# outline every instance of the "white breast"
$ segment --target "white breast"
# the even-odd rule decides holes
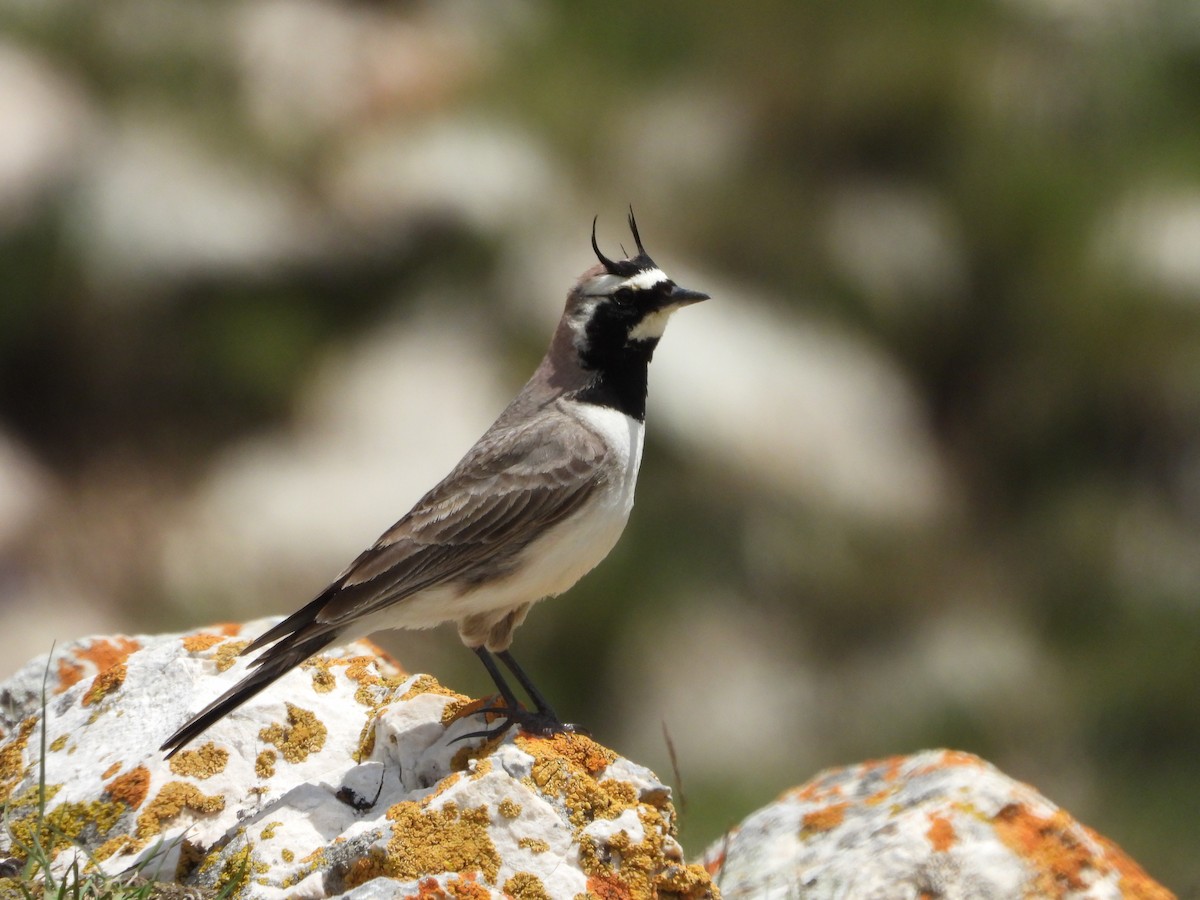
[[[530,569],[529,581],[539,581],[539,585],[527,584],[528,600],[557,594],[566,590],[608,555],[623,531],[633,505],[636,480],[643,448],[644,424],[614,409],[587,404],[570,404],[567,410],[586,426],[602,436],[611,453],[611,476],[588,500],[584,508],[530,546],[527,558],[534,562]]]

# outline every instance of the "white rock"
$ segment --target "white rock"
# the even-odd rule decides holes
[[[183,124],[132,116],[115,124],[98,146],[79,191],[73,221],[82,245],[89,276],[99,286],[116,284],[125,289],[103,292],[102,296],[138,297],[132,287],[204,273],[260,273],[288,262],[323,252],[330,237],[317,209],[291,187],[265,171],[255,171],[207,146],[206,138]]]
[[[6,801],[8,835],[27,837],[37,823],[37,783],[44,772],[48,798],[46,814],[57,831],[44,834],[63,870],[76,853],[62,831],[100,868],[114,874],[143,861],[160,878],[213,887],[235,882],[239,898],[261,898],[396,895],[471,880],[489,895],[573,897],[587,890],[606,890],[624,896],[709,896],[708,875],[680,862],[668,789],[647,772],[581,735],[531,738],[512,730],[499,741],[455,740],[482,727],[478,716],[449,717],[467,701],[426,676],[407,676],[366,642],[351,643],[299,668],[216,724],[168,763],[156,748],[188,715],[244,674],[248,661],[234,654],[271,621],[180,635],[82,640],[32,662],[1,687],[0,799]],[[0,838],[0,855],[18,850],[9,838]],[[48,670],[44,718],[40,685]],[[40,765],[43,728],[47,749]]]
[[[748,817],[736,829],[709,847],[704,860],[726,900],[782,900],[802,895],[808,900],[851,898],[898,900],[931,896],[1003,900],[1015,897],[1068,897],[1074,900],[1132,897],[1166,900],[1173,895],[1150,879],[1112,843],[1101,838],[1030,787],[1013,780],[971,754],[941,750],[829,770]]]
[[[33,208],[49,187],[60,181],[72,171],[85,147],[91,124],[91,118],[79,90],[45,60],[7,41],[0,41],[0,121],[3,125],[3,138],[0,142],[0,233],[14,226]]]

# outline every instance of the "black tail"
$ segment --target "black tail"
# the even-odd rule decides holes
[[[233,687],[211,703],[168,738],[160,748],[168,759],[216,722],[263,690],[293,668],[334,642],[340,634],[338,630],[326,628],[300,626],[263,653],[251,663],[254,669]],[[244,652],[254,649],[263,642],[264,635]],[[293,616],[279,625],[285,625],[297,616]],[[276,626],[269,635],[281,626]]]

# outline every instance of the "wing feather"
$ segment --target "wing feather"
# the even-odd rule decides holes
[[[327,589],[315,621],[331,627],[399,602],[420,591],[458,578],[481,583],[504,572],[530,542],[576,511],[606,477],[607,448],[598,435],[556,416],[541,418],[521,429],[501,430],[485,437],[463,461],[362,555]]]

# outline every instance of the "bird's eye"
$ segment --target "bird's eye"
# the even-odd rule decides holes
[[[612,295],[615,301],[621,306],[632,304],[634,297],[634,291],[628,288],[620,288]]]

